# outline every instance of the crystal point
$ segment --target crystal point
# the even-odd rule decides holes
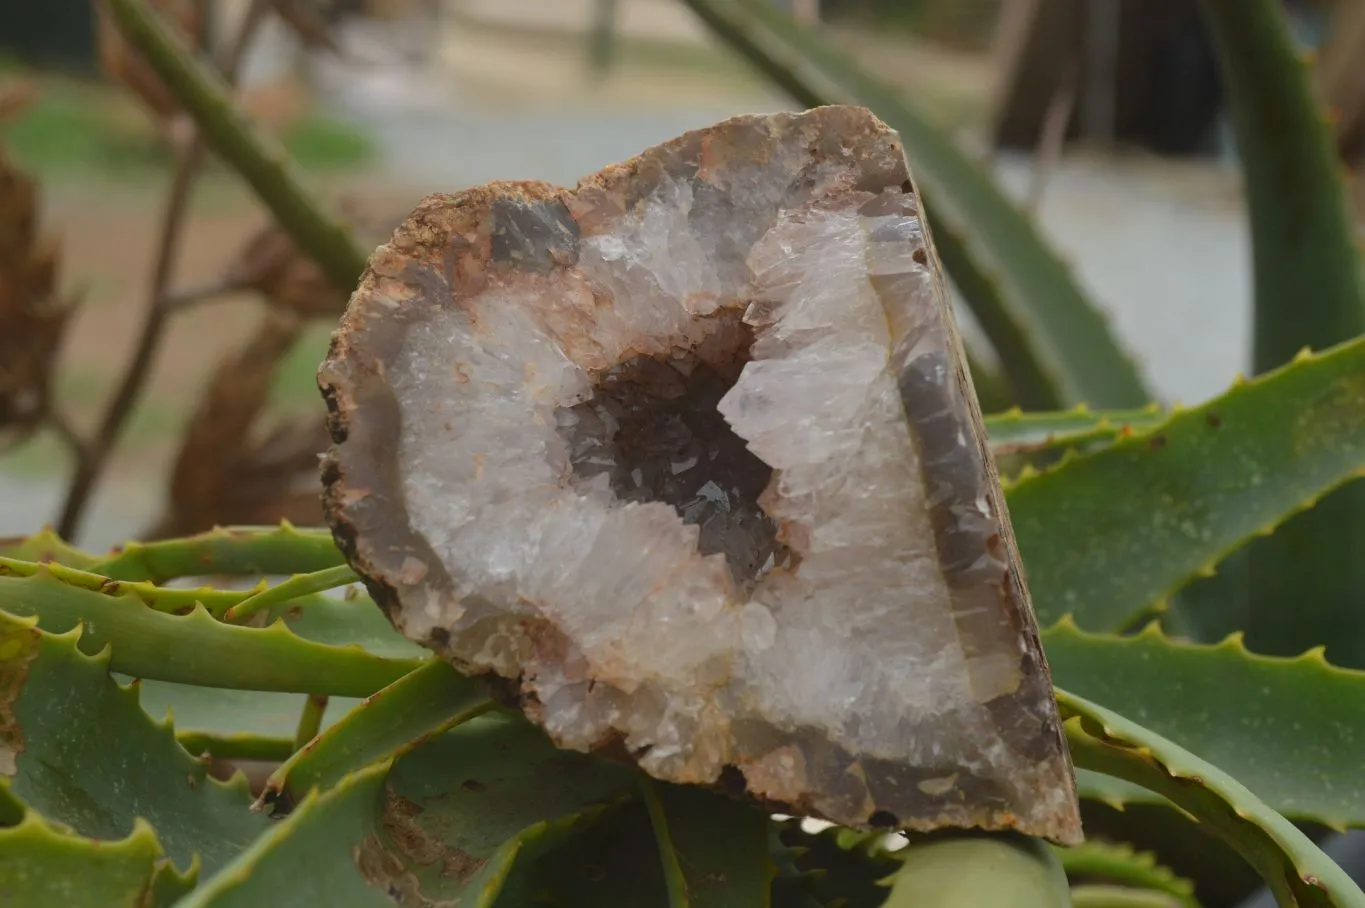
[[[471,674],[504,679],[494,686],[565,747],[624,755],[660,779],[711,785],[742,779],[748,797],[777,809],[854,826],[1013,828],[1067,843],[1080,838],[1074,780],[1014,541],[933,247],[897,136],[862,108],[826,107],[799,114],[739,117],[666,143],[564,189],[538,183],[496,183],[426,200],[373,256],[320,374],[336,443],[324,466],[327,514],[339,542],[398,628]]]

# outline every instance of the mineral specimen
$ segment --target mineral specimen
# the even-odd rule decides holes
[[[658,778],[736,789],[773,808],[859,827],[1008,827],[1070,843],[1080,837],[1074,781],[1010,528],[936,259],[897,136],[862,108],[826,107],[799,114],[739,117],[669,142],[563,189],[540,183],[496,183],[426,200],[373,256],[320,373],[335,444],[324,466],[327,513],[337,539],[398,628],[468,672],[485,676],[563,746],[627,757]]]

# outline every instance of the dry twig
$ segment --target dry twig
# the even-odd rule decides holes
[[[71,483],[58,523],[58,532],[66,539],[75,538],[86,505],[130,412],[141,394],[160,344],[172,306],[167,304],[192,187],[207,150],[202,138],[196,133],[179,153],[163,217],[146,313],[134,353],[92,440],[85,447],[86,456],[81,459]],[[228,47],[219,65],[226,79],[231,82],[267,10],[269,0],[253,0],[234,39]]]

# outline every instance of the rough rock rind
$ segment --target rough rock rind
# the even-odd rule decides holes
[[[340,545],[398,629],[471,673],[484,675],[563,746],[608,752],[665,779],[743,789],[756,802],[853,826],[1014,828],[1065,843],[1080,839],[1073,777],[1016,549],[938,265],[896,135],[863,109],[831,106],[799,114],[741,117],[686,135],[585,179],[572,191],[538,183],[496,183],[426,200],[372,258],[320,374],[335,446],[324,464],[325,509]],[[758,502],[781,542],[761,570],[726,570],[726,555],[697,552],[698,528],[645,493],[626,503],[618,462],[610,485],[581,471],[611,427],[583,429],[585,400],[628,362],[664,362],[682,372],[743,355],[718,410],[774,473]]]

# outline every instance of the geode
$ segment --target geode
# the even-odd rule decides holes
[[[335,444],[324,464],[325,509],[338,541],[396,627],[517,704],[561,746],[629,759],[657,778],[742,792],[769,808],[864,828],[1008,827],[1067,843],[1081,837],[1073,776],[1009,522],[936,257],[897,135],[860,107],[826,107],[799,114],[740,117],[688,134],[582,180],[574,191],[536,182],[496,183],[426,199],[370,261],[320,372]]]

